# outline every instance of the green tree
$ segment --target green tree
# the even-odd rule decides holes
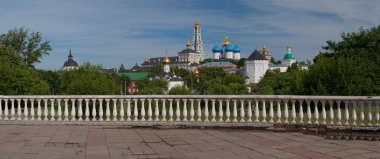
[[[110,95],[118,93],[118,89],[117,84],[113,78],[112,74],[106,73],[102,71],[102,67],[100,66],[93,65],[89,63],[85,63],[84,65],[80,66],[78,70],[64,71],[61,76],[62,81],[60,85],[60,94],[85,95]]]
[[[185,87],[175,87],[171,89],[168,93],[168,94],[173,95],[190,95],[191,93],[191,91]]]
[[[157,78],[158,79],[143,79],[137,82],[138,88],[139,86],[139,90],[138,94],[164,94],[166,89],[167,89],[167,82],[166,80]]]
[[[60,81],[61,81],[59,72],[47,70],[36,70],[36,72],[40,79],[46,82],[49,86],[50,94],[51,94],[55,95],[59,93],[58,90],[59,92],[60,85]]]
[[[23,27],[21,28],[16,28],[9,30],[7,34],[4,34],[0,35],[0,44],[13,49],[18,53],[27,67],[34,68],[34,64],[40,62],[41,58],[45,55],[49,55],[49,54],[52,49],[48,41],[42,41],[41,33],[39,32],[33,32],[35,31],[30,32],[29,30]]]

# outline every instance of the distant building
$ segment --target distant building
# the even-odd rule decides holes
[[[64,64],[62,70],[68,71],[71,70],[75,70],[79,68],[77,63],[73,58],[71,51],[71,48],[69,51],[68,59]]]
[[[123,90],[123,88],[121,88],[121,92],[122,92],[126,92],[127,90],[129,94],[134,94],[138,93],[139,89],[138,88],[137,81],[141,80],[148,77],[150,73],[148,72],[120,72],[116,74],[119,76],[127,76],[131,81],[127,87],[129,88],[124,88],[124,91]],[[124,93],[120,93],[122,94]]]
[[[294,63],[296,63],[296,61],[294,58],[292,53],[290,43],[287,47],[287,52],[281,62],[281,64],[274,64],[270,62],[271,58],[269,49],[264,46],[262,50],[259,50],[261,51],[256,50],[248,57],[244,63],[244,73],[246,84],[253,83],[258,83],[265,74],[268,69],[271,70],[278,70],[281,72],[286,72],[289,67]]]
[[[198,67],[202,67],[200,68],[204,67],[221,68],[225,71],[229,73],[236,73],[240,71],[235,64],[229,62],[225,62],[223,61],[221,62],[210,62],[202,64]]]
[[[128,90],[129,94],[134,94],[138,93],[138,86],[136,82],[135,81],[131,81],[129,85],[128,86]]]
[[[199,64],[199,62],[204,60],[203,43],[201,36],[201,28],[199,22],[196,22],[194,26],[193,44],[192,44],[188,41],[187,40],[186,47],[186,48],[181,51],[177,53],[177,56],[167,57],[171,61],[169,65],[171,66],[169,67],[175,67],[187,69],[191,69],[191,64],[195,63]],[[155,58],[146,58],[142,64],[140,65],[145,69],[152,67],[153,67],[158,64],[162,64],[163,61],[165,57],[157,57]]]
[[[163,60],[164,67],[164,71],[160,73],[156,74],[151,77],[151,79],[159,78],[167,80],[168,84],[167,87],[167,91],[169,91],[173,88],[176,87],[180,87],[184,86],[184,82],[181,77],[176,75],[175,73],[171,72],[170,71],[170,59],[166,56]]]
[[[230,40],[227,36],[220,47],[219,44],[215,44],[212,50],[213,54],[213,59],[229,59],[240,60],[240,49],[236,43],[234,46],[233,46],[230,41]]]

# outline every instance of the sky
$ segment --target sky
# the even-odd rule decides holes
[[[105,68],[119,68],[122,63],[127,68],[142,63],[145,58],[164,56],[167,48],[169,56],[176,56],[178,52],[185,48],[186,40],[192,40],[194,23],[198,20],[201,25],[205,56],[211,58],[211,50],[214,45],[223,41],[227,34],[233,43],[237,43],[241,49],[241,57],[248,57],[255,49],[259,49],[265,45],[270,49],[273,57],[280,60],[286,52],[286,47],[288,43],[292,44],[294,57],[299,61],[311,60],[321,51],[327,40],[340,40],[340,33],[356,32],[361,27],[370,28],[380,24],[380,0],[374,0],[268,0],[264,1],[254,0],[63,0],[0,0],[0,34],[4,34],[9,30],[16,27],[25,27],[42,33],[43,40],[49,41],[53,49],[49,55],[42,58],[41,63],[36,64],[36,68],[50,70],[60,70],[67,58],[70,48],[75,59],[80,65],[86,62],[101,65]]]

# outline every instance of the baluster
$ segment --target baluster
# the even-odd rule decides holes
[[[64,99],[65,103],[64,117],[65,115],[64,121],[68,121],[68,115],[69,117],[68,110],[68,100],[70,99]],[[41,116],[40,111],[40,102],[39,104],[40,100],[38,100],[38,109],[37,113],[38,119],[36,120],[40,120],[40,114]]]
[[[21,99],[17,99],[18,106],[17,109],[17,120],[21,120]]]
[[[145,99],[141,99],[141,120],[139,121],[146,121],[146,120],[145,117],[146,119],[145,114],[146,116],[145,111]]]
[[[259,100],[255,99],[255,121],[253,122],[257,123],[261,122],[259,120]]]
[[[57,99],[58,105],[58,109],[57,111],[58,119],[56,120],[61,121],[62,121],[62,112],[61,103],[61,99]],[[33,113],[34,115],[34,110],[32,111]],[[33,114],[32,116],[34,116]],[[33,107],[33,104],[32,105]]]
[[[357,102],[355,101],[353,101],[352,104],[352,115],[353,121],[352,125],[355,126],[357,126],[357,119],[356,106]]]
[[[233,115],[233,121],[231,122],[237,122],[237,100],[235,99],[232,101],[234,102]]]
[[[216,121],[215,118],[216,114],[215,105],[215,99],[211,99],[212,103],[212,109],[211,114],[212,118],[211,122],[215,122]]]
[[[303,120],[304,115],[303,110],[303,100],[300,100],[299,103],[300,108],[299,111],[300,124],[303,124],[304,123]]]
[[[112,117],[112,121],[117,121],[117,99],[112,99],[113,103],[113,110]]]
[[[209,117],[208,104],[208,99],[205,99],[205,111],[204,112],[205,120],[203,121],[208,122],[209,122],[209,118],[207,117]]]
[[[289,123],[288,116],[289,118],[288,109],[288,100],[284,100],[285,107],[284,110],[284,115],[285,119],[284,123],[287,124]]]
[[[341,108],[340,107],[341,101],[337,101],[336,104],[337,102],[337,118],[338,120],[337,125],[339,126],[343,125],[341,123]]]
[[[270,99],[270,108],[269,112],[270,110],[269,115],[270,118],[269,123],[272,124],[274,123],[273,117],[274,117],[273,103],[273,99]]]
[[[252,111],[251,104],[251,100],[248,100],[248,108],[247,112],[248,110],[247,115],[248,119],[247,122],[252,122]]]
[[[326,122],[326,112],[325,105],[326,101],[323,100],[321,101],[322,105],[322,117],[323,121],[322,124],[324,125],[328,124]]]
[[[296,110],[295,103],[296,105],[296,100],[291,100],[292,106],[292,124],[296,124]]]
[[[180,120],[180,106],[179,108],[180,103],[180,99],[175,99],[176,101],[176,121],[179,122]]]
[[[314,106],[315,109],[314,110],[315,121],[314,124],[319,125],[319,115],[318,104],[318,100],[314,101],[313,100]]]
[[[198,103],[197,113],[198,119],[197,120],[198,122],[202,122],[202,117],[201,119],[202,115],[201,103],[201,99],[197,99]]]
[[[379,108],[379,104],[380,102],[378,101],[376,101],[376,126],[379,127],[380,126],[379,122],[380,118]]]
[[[368,108],[368,122],[367,126],[372,127],[372,102],[367,102]]]
[[[148,99],[148,121],[152,121],[152,110],[151,103],[152,99]]]
[[[72,105],[71,109],[72,107],[71,112],[71,120],[69,121],[76,121],[76,110],[75,103],[76,99],[71,99],[72,103]]]
[[[4,100],[0,99],[0,121],[2,118],[3,113],[2,108],[2,101]]]
[[[277,122],[275,123],[280,124],[282,123],[281,118],[281,113],[282,115],[281,108],[281,100],[277,100]]]
[[[120,115],[119,121],[124,121],[124,112],[125,114],[124,109],[124,99],[119,99],[120,105],[119,115]]]
[[[92,113],[92,117],[91,121],[96,121],[97,120],[96,117],[97,119],[97,115],[96,112],[97,114],[96,107],[96,103],[97,99],[92,99],[93,104]]]
[[[183,111],[183,120],[181,121],[187,122],[188,121],[187,118],[187,99],[183,99],[184,104]]]
[[[131,121],[131,99],[127,99],[127,117],[126,121]]]
[[[48,107],[47,109],[48,105],[48,100],[47,99],[43,99],[44,103],[44,121],[47,121],[48,119]]]
[[[34,103],[34,99],[30,99],[31,105],[31,110],[30,115],[31,113],[31,119],[29,120],[35,120],[34,115],[35,117]]]
[[[106,121],[110,121],[110,108],[109,103],[110,105],[110,99],[105,99],[106,103]]]
[[[138,99],[133,99],[134,101],[134,120],[132,121],[138,121],[138,107],[137,109],[138,105]]]
[[[38,119],[37,120],[41,121],[42,120],[41,115],[42,117],[41,103],[41,99],[36,100],[38,101],[38,106],[37,110],[38,108],[37,113]]]
[[[195,115],[194,110],[194,99],[190,99],[190,105],[191,103],[190,110],[190,122],[194,122],[195,121],[194,118],[194,113]]]
[[[169,101],[169,121],[173,121],[173,106],[172,108],[173,99],[168,99]]]
[[[160,99],[154,99],[155,101],[155,120],[153,121],[159,121],[159,102],[158,104],[159,100]]]
[[[79,106],[78,109],[78,119],[79,121],[83,121],[82,116],[83,115],[82,104],[83,99],[78,99]]]
[[[349,126],[349,114],[348,105],[348,101],[343,102],[345,103],[345,124],[343,125],[348,126]]]
[[[266,116],[266,101],[264,98],[262,101],[263,106],[262,109],[262,121],[260,122],[264,123],[267,123]]]
[[[329,101],[330,111],[330,125],[334,125],[334,114],[333,107],[334,101]]]
[[[241,105],[240,110],[240,115],[241,119],[240,117],[240,122],[245,122],[245,112],[244,108],[245,110],[244,105],[244,100],[240,100]]]
[[[8,99],[5,99],[4,102],[5,102],[4,115],[5,115],[4,120],[9,120],[8,115],[9,111],[8,113]]]
[[[86,104],[85,117],[86,115],[85,121],[89,121],[90,110],[89,109],[89,99],[85,99]]]
[[[219,110],[218,116],[219,114],[219,122],[223,122],[223,110],[222,106],[223,104],[223,100],[221,99],[217,100],[219,101],[219,109],[218,112]]]
[[[14,103],[14,99],[10,99],[11,101],[11,119],[9,120],[15,120],[15,112]]]
[[[50,119],[51,121],[55,121],[55,102],[54,104],[55,100],[56,99],[50,99],[51,104],[50,111]]]
[[[361,111],[360,109],[360,117],[361,121],[360,126],[365,126],[364,121],[365,118],[364,113],[364,102],[362,101],[359,102],[360,104],[361,109],[360,107]]]
[[[226,99],[226,121],[224,122],[230,122],[230,108],[229,103],[230,105],[230,100],[228,99]]]
[[[28,99],[24,99],[24,120],[28,120],[28,109],[27,105],[28,103]],[[0,119],[1,117],[1,112],[0,114]],[[1,104],[0,105],[0,110],[1,108]],[[0,102],[1,103],[1,99]]]
[[[103,121],[104,119],[103,104],[103,99],[99,99],[99,121]]]
[[[166,105],[166,99],[162,99],[162,112],[161,110],[162,114],[162,118],[161,121],[166,121],[166,108],[165,103]]]
[[[308,119],[307,124],[311,124],[311,116],[312,118],[311,113],[310,102],[312,101],[306,100],[307,106],[307,117]]]

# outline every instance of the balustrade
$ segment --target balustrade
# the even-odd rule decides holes
[[[352,96],[348,97],[336,96],[275,96],[253,95],[211,96],[207,95],[201,96],[186,95],[182,96],[158,95],[150,95],[146,96],[0,96],[0,120],[11,120],[27,122],[37,120],[37,122],[150,122],[163,122],[170,123],[181,122],[182,124],[191,123],[234,123],[247,124],[251,123],[264,124],[311,124],[315,125],[379,127],[380,119],[379,104],[380,106],[380,97],[358,97]],[[304,119],[304,113],[306,113],[306,119]]]

